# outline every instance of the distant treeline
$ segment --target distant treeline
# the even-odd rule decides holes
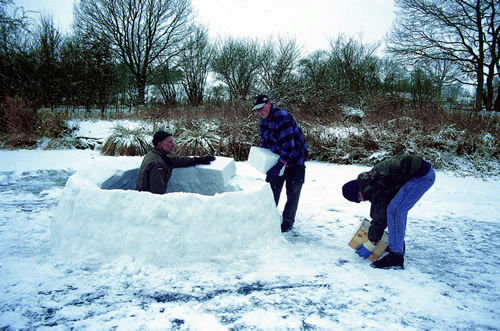
[[[295,39],[275,36],[266,40],[235,38],[210,40],[207,27],[194,24],[190,0],[158,0],[144,1],[122,0],[80,0],[74,11],[74,24],[71,34],[62,34],[54,25],[52,17],[42,15],[36,21],[10,0],[0,0],[0,101],[15,97],[21,98],[36,108],[53,108],[62,106],[104,109],[112,107],[134,107],[146,105],[175,105],[181,103],[195,106],[207,102],[221,103],[250,100],[256,93],[266,93],[283,105],[306,108],[317,114],[336,111],[344,107],[367,108],[386,99],[399,99],[416,106],[428,105],[467,109],[500,111],[499,59],[500,55],[499,22],[500,5],[497,0],[425,1],[410,1],[396,0],[397,16],[386,42],[387,55],[380,56],[381,43],[364,43],[362,38],[342,34],[331,38],[329,49],[304,54]]]

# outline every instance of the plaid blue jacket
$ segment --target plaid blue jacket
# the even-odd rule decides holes
[[[303,165],[307,158],[308,150],[303,134],[293,118],[287,111],[277,108],[273,104],[267,118],[266,119],[260,118],[260,132],[261,136],[260,147],[270,149],[272,152],[280,155],[280,159],[286,162],[288,166],[299,165]]]

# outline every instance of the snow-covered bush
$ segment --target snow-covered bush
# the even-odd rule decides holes
[[[132,129],[118,125],[113,128],[112,133],[106,140],[102,148],[101,152],[103,155],[116,156],[122,156],[126,155],[131,156],[141,156],[146,154],[152,147],[151,142],[151,132],[145,132],[144,128]]]
[[[342,112],[344,116],[344,119],[350,121],[357,123],[361,122],[365,115],[365,114],[360,108],[356,108],[347,106],[342,106]]]
[[[175,140],[176,142],[176,153],[179,155],[199,155],[214,154],[219,144],[220,137],[204,128],[199,127],[183,131]]]

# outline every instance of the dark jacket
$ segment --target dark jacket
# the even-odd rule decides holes
[[[174,168],[188,167],[196,164],[195,159],[190,157],[169,157],[156,148],[147,153],[144,158],[141,165],[137,179],[136,186],[136,190],[141,191],[146,191],[158,194],[164,194],[167,190],[167,186]]]
[[[372,222],[368,232],[368,237],[370,241],[378,241],[380,240],[387,225],[387,207],[399,190],[410,178],[423,175],[421,168],[423,164],[422,157],[410,155],[398,155],[376,164],[369,172],[364,172],[359,175],[356,181],[361,192],[365,200],[369,200],[371,204],[370,214]],[[428,162],[424,164],[428,167]]]
[[[303,165],[308,155],[308,149],[303,134],[292,116],[284,110],[278,108],[273,105],[270,110],[268,117],[266,119],[260,118],[260,132],[261,136],[260,147],[266,148],[270,149],[273,153],[280,155],[280,159],[286,162],[288,166]]]

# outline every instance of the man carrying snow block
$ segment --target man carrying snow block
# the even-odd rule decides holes
[[[171,134],[164,131],[157,131],[153,137],[153,144],[154,148],[146,154],[142,162],[137,179],[136,186],[136,190],[141,191],[146,191],[157,194],[165,194],[167,190],[167,186],[174,168],[179,168],[193,166],[199,164],[209,164],[216,158],[210,155],[202,157],[177,157],[169,156],[173,151],[175,145]]]
[[[303,134],[292,116],[287,112],[274,106],[266,95],[259,95],[254,98],[252,111],[256,111],[260,117],[260,147],[269,149],[274,153],[280,155],[276,164],[267,171],[266,176],[266,181],[270,183],[273,192],[276,205],[278,205],[279,200],[283,186],[286,180],[286,187],[287,201],[284,208],[281,227],[281,232],[286,232],[291,230],[295,221],[295,217],[297,209],[302,186],[305,178],[305,164],[308,154],[308,149]]]
[[[368,258],[383,234],[386,227],[388,228],[389,240],[388,254],[370,265],[375,268],[390,269],[404,269],[404,238],[408,212],[424,194],[435,183],[435,172],[431,165],[419,156],[407,155],[397,155],[375,165],[370,171],[359,174],[356,180],[350,181],[343,185],[342,191],[345,198],[350,201],[358,203],[362,201],[370,201],[371,205],[370,215],[373,219],[368,231],[368,241],[356,247],[356,253],[363,258]]]

